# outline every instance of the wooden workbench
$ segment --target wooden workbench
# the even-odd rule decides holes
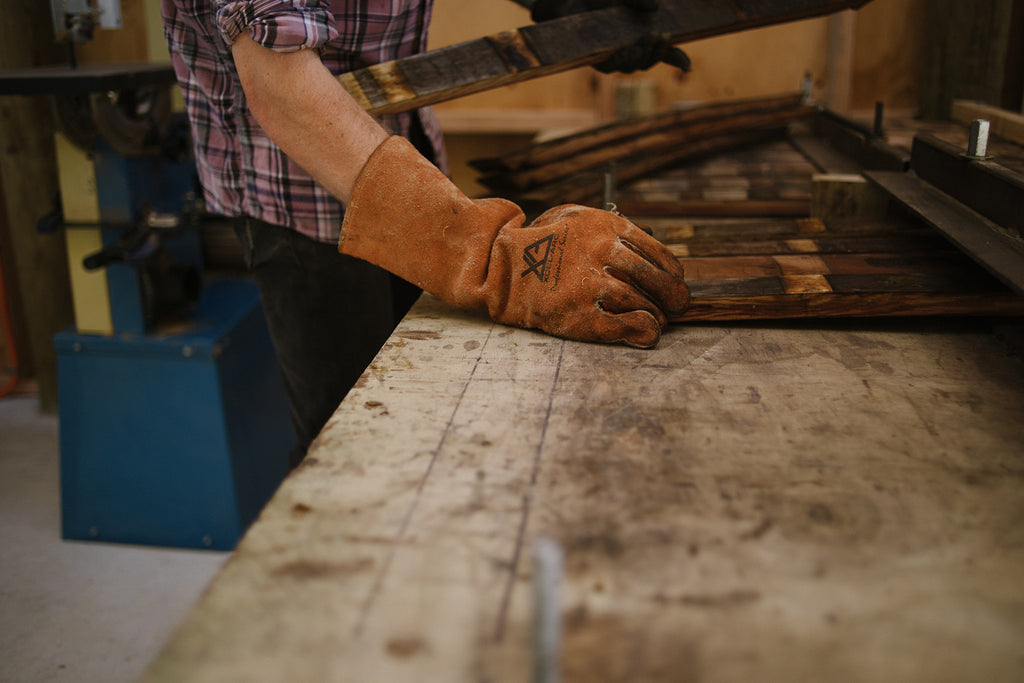
[[[410,313],[329,423],[305,462],[284,484],[149,672],[150,681],[527,681],[531,670],[531,542],[541,536],[557,540],[566,554],[561,594],[563,681],[1017,681],[1024,678],[1024,366],[985,324],[946,318],[674,326],[653,351],[575,343],[491,324],[482,314],[454,310],[425,296]]]

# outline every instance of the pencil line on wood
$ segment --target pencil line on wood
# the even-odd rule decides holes
[[[545,443],[546,434],[550,421],[554,398],[558,384],[565,348],[566,341],[562,341],[559,350],[559,355],[554,375],[548,396],[548,402],[539,440],[535,451],[528,491],[523,495],[523,506],[512,559],[509,564],[509,573],[502,596],[495,633],[495,641],[499,643],[503,640],[506,628],[508,611],[517,571],[525,539],[525,535],[540,465],[541,454]]]
[[[361,634],[368,616],[381,590],[385,577],[389,571],[395,555],[398,543],[405,535],[420,501],[422,493],[434,467],[435,463],[447,440],[456,417],[479,365],[484,351],[493,333],[493,327],[490,329],[471,370],[462,388],[458,399],[448,419],[438,444],[433,450],[430,460],[417,488],[413,499],[403,519],[393,545],[384,561],[360,610],[359,617],[353,629],[353,635],[357,636]]]

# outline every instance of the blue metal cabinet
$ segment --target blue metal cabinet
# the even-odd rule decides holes
[[[287,403],[255,285],[249,281],[228,279],[209,282],[195,311],[174,333],[109,337],[63,332],[54,337],[58,356],[62,521],[64,538],[184,547],[232,549],[287,472],[288,453],[294,442]]]

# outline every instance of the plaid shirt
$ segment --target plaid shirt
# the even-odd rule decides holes
[[[308,48],[318,50],[325,65],[334,75],[423,51],[433,0],[161,0],[165,32],[193,132],[197,165],[208,209],[223,216],[248,216],[294,229],[318,241],[337,242],[343,213],[343,206],[288,157],[266,135],[250,113],[231,57],[230,45],[244,30],[259,45],[285,52]],[[439,164],[445,168],[440,129],[430,109],[380,119],[386,129],[408,137],[414,116],[418,116],[434,147]]]

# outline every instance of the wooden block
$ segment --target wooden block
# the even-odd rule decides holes
[[[825,275],[806,274],[801,275],[786,275],[781,278],[787,294],[827,293],[833,291]]]
[[[786,245],[792,250],[797,252],[810,253],[818,251],[818,245],[813,240],[805,239],[795,239],[791,240],[787,240]]]
[[[820,256],[808,254],[806,255],[777,255],[772,257],[774,261],[778,264],[783,274],[790,275],[800,275],[823,274],[830,272],[829,268]]]
[[[836,219],[858,217],[870,217],[884,215],[887,205],[886,196],[859,174],[816,174],[812,178],[811,216],[827,223]]]
[[[801,232],[813,233],[818,232],[826,232],[826,227],[822,220],[818,218],[809,218],[811,219],[798,220],[797,223]]]

